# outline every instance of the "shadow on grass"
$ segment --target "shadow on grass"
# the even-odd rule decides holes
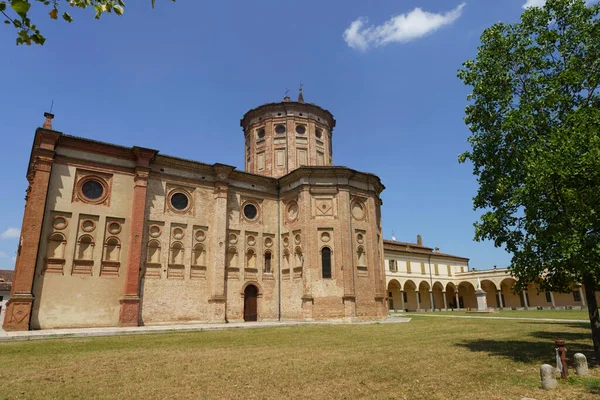
[[[490,356],[498,356],[510,358],[517,362],[541,364],[546,363],[554,365],[555,361],[555,346],[552,340],[557,337],[557,333],[547,332],[534,332],[531,336],[538,337],[552,339],[545,342],[518,340],[492,340],[480,339],[456,344],[457,346],[464,347],[471,351],[486,353]],[[590,368],[595,368],[596,365],[592,346],[587,344],[574,344],[570,347],[568,343],[568,339],[563,335],[567,345],[569,364],[573,363],[571,358],[574,353],[579,352],[583,353],[587,357],[588,363]],[[579,340],[580,338],[573,340]]]

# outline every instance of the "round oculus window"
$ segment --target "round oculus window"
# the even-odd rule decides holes
[[[171,201],[171,205],[177,210],[184,210],[188,207],[189,203],[189,199],[188,198],[185,194],[179,192],[172,195],[170,201]]]
[[[286,132],[286,129],[284,125],[277,125],[275,128],[275,132],[278,134],[282,134]]]
[[[306,133],[306,129],[305,125],[297,125],[296,128],[296,133],[300,134],[304,134]]]
[[[255,205],[253,204],[246,204],[243,211],[244,213],[244,215],[247,219],[251,220],[255,219],[258,213],[258,211]]]
[[[95,180],[89,180],[84,183],[81,188],[81,193],[87,198],[91,200],[95,200],[99,198],[103,195],[104,191],[103,185],[99,182]]]
[[[260,139],[264,138],[265,136],[265,130],[261,128],[257,130],[257,138]]]

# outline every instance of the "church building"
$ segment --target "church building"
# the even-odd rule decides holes
[[[244,172],[228,165],[204,163],[161,154],[158,150],[141,147],[125,147],[64,134],[52,129],[52,114],[46,114],[46,123],[35,132],[27,174],[29,184],[12,288],[3,324],[5,331],[74,327],[129,326],[164,323],[287,320],[376,320],[386,318],[388,309],[384,263],[380,195],[384,187],[376,175],[332,165],[333,114],[317,105],[304,102],[301,91],[297,102],[287,97],[281,102],[266,104],[249,111],[240,119],[245,141]]]

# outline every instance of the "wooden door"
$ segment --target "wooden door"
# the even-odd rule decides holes
[[[257,321],[257,299],[258,291],[255,285],[249,285],[244,292],[244,321]]]

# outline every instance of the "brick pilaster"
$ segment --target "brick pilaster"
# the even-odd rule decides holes
[[[32,290],[46,202],[54,156],[54,151],[61,133],[44,129],[37,129],[35,137],[28,173],[29,186],[27,190],[26,203],[17,258],[15,266],[15,274],[12,285],[11,294],[7,307],[3,325],[3,329],[9,331],[29,330],[29,325],[33,300]]]
[[[214,195],[215,201],[214,220],[212,230],[212,248],[215,249],[214,256],[214,267],[210,274],[210,285],[211,295],[209,302],[211,305],[211,312],[212,322],[226,322],[226,291],[225,287],[226,267],[226,257],[228,238],[227,239],[228,219],[228,192],[229,186],[226,180],[234,168],[216,163],[214,167],[217,180],[214,185]]]
[[[139,306],[140,302],[139,291],[139,281],[142,250],[142,242],[144,230],[147,186],[150,169],[150,162],[158,151],[134,147],[133,152],[137,162],[134,179],[134,185],[129,242],[128,245],[128,256],[125,283],[124,293],[120,300],[121,306],[119,318],[119,326],[138,326],[139,322]]]

